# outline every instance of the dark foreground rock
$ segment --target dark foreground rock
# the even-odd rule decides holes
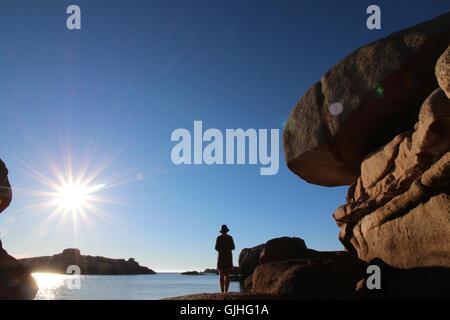
[[[303,239],[295,237],[281,237],[272,239],[263,244],[250,248],[246,248],[242,250],[239,256],[239,267],[243,281],[251,275],[259,264],[274,261],[286,260],[299,258],[303,256],[307,249],[307,247]]]
[[[33,299],[37,292],[38,288],[35,280],[27,269],[20,264],[15,258],[11,256],[3,249],[1,239],[0,242],[0,300],[13,299]],[[8,169],[2,160],[0,160],[0,213],[8,207],[12,199],[12,195],[11,186],[8,179]]]
[[[252,292],[276,295],[297,299],[353,299],[357,298],[355,288],[358,281],[364,277],[366,269],[366,263],[356,258],[349,253],[345,252],[325,252],[311,251],[301,259],[279,261],[261,264],[255,270],[252,279]]]
[[[357,284],[357,296],[361,299],[450,299],[450,268],[440,267],[420,267],[408,269],[402,269],[393,267],[389,265],[382,260],[377,258],[369,262],[369,265],[376,265],[380,267],[381,281],[381,290],[369,290],[366,284],[368,280],[369,274]]]
[[[81,270],[81,274],[88,275],[126,275],[149,274],[155,274],[154,271],[144,266],[140,266],[133,258],[127,260],[123,259],[114,259],[97,256],[81,255],[79,249],[65,249],[62,253],[51,256],[46,256],[20,259],[19,262],[26,267],[34,272],[43,272],[66,273],[68,267],[72,265],[78,266]]]
[[[9,255],[7,253],[1,246],[1,241],[0,243],[0,300],[19,299],[33,299],[38,291],[38,288],[35,280],[27,269],[19,263],[16,259]]]
[[[241,273],[241,274],[244,279],[252,275],[253,272],[255,268],[259,265],[259,261],[262,249],[263,249],[265,244],[263,244],[250,248],[246,248],[241,251],[239,255],[239,266]]]
[[[277,238],[267,241],[261,251],[260,260],[260,264],[275,261],[294,259],[301,257],[305,253],[307,249],[306,245],[303,239],[295,237],[280,237],[282,238]]]

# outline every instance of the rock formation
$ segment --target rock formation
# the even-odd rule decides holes
[[[264,244],[252,248],[242,249],[239,260],[240,269],[250,273],[243,274],[246,278],[244,284],[255,294],[265,294],[289,298],[312,298],[325,299],[329,298],[350,299],[356,296],[355,288],[356,284],[365,274],[365,263],[347,252],[340,251],[332,252],[324,252],[308,249],[304,241],[299,238],[282,237],[269,240]],[[259,257],[255,258],[258,251]]]
[[[27,269],[20,264],[15,258],[11,256],[3,249],[1,240],[0,243],[0,300],[11,299],[33,299],[37,292],[37,286],[36,282]],[[12,198],[11,187],[8,178],[8,171],[5,164],[0,159],[0,213],[9,206]]]
[[[239,261],[239,266],[241,273],[242,277],[245,279],[253,274],[254,269],[260,264],[259,260],[261,253],[262,249],[263,249],[265,244],[260,244],[260,245],[250,248],[244,248],[240,253],[238,261]]]
[[[248,277],[252,275],[257,266],[263,263],[274,261],[279,261],[299,258],[302,257],[307,248],[304,240],[296,237],[281,237],[279,238],[272,239],[263,244],[250,248],[246,248],[241,251],[239,257],[239,267],[241,275],[244,280]]]
[[[389,142],[399,133],[413,129],[421,104],[438,86],[434,72],[437,59],[448,47],[450,35],[450,13],[427,22],[398,32],[388,37],[367,45],[355,51],[322,76],[320,80],[307,91],[293,110],[284,130],[284,146],[287,165],[293,172],[308,182],[326,186],[346,185],[354,183],[359,176],[361,162],[370,153]],[[438,70],[440,82],[448,93],[448,53],[447,58],[443,57]]]
[[[41,272],[66,273],[68,266],[75,265],[81,268],[81,274],[86,275],[125,275],[148,274],[155,274],[155,272],[147,267],[141,266],[132,258],[127,260],[123,259],[114,259],[97,256],[81,255],[80,250],[71,248],[69,249],[65,249],[62,253],[51,256],[46,256],[20,259],[19,262],[26,267],[34,272]]]
[[[23,266],[13,257],[7,254],[7,253],[2,247],[0,241],[0,300],[34,299],[38,289],[35,280],[27,269]]]
[[[256,268],[252,277],[252,292],[276,295],[288,298],[303,299],[353,299],[357,297],[355,286],[358,281],[365,276],[366,264],[347,252],[322,252],[311,250],[304,253],[302,258],[275,261],[261,264]]]
[[[334,218],[340,228],[339,238],[347,250],[368,263],[376,258],[399,272],[411,268],[419,268],[421,273],[432,272],[420,268],[440,268],[436,276],[450,269],[450,45],[450,12],[430,21],[398,32],[388,37],[362,47],[344,59],[322,76],[321,80],[305,93],[294,109],[284,131],[284,147],[288,167],[301,178],[311,183],[327,186],[350,185],[347,196],[347,203],[335,211]]]

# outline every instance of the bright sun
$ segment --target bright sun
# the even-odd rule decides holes
[[[81,186],[82,185],[71,183],[73,184],[68,184],[61,186],[55,195],[55,204],[62,208],[62,209],[79,211],[80,209],[84,208],[89,200],[89,196],[90,192],[89,192],[88,188]]]
[[[59,162],[49,155],[44,156],[49,168],[44,172],[25,161],[20,161],[29,176],[40,182],[39,189],[22,189],[26,193],[34,198],[34,203],[23,209],[25,211],[46,213],[46,217],[38,228],[40,236],[45,236],[50,228],[55,224],[58,229],[64,225],[70,226],[76,237],[82,225],[88,231],[93,233],[97,232],[95,220],[100,219],[108,223],[116,223],[115,219],[107,209],[111,205],[123,204],[108,197],[107,191],[128,182],[120,176],[107,176],[104,172],[111,162],[110,158],[100,159],[96,165],[90,164],[89,158],[84,158],[81,166],[74,170],[72,166],[72,161],[69,150],[66,158]]]
[[[66,212],[70,212],[74,214],[78,213],[82,213],[88,208],[92,206],[92,203],[97,199],[92,195],[97,192],[104,187],[104,184],[90,186],[85,183],[70,182],[66,182],[56,187],[53,196],[54,199],[53,204],[57,206],[60,210]]]

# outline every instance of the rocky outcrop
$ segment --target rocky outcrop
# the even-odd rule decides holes
[[[141,266],[132,258],[127,260],[123,259],[114,259],[97,256],[81,255],[80,250],[71,248],[69,249],[65,249],[62,253],[51,256],[47,256],[19,259],[20,263],[34,272],[41,272],[66,273],[69,266],[75,265],[80,268],[81,274],[86,275],[125,275],[148,274],[155,274],[155,272],[147,267]]]
[[[35,280],[27,269],[20,264],[15,258],[11,256],[3,249],[1,239],[0,242],[0,300],[13,299],[33,299],[37,292],[38,288]],[[8,171],[4,162],[0,159],[0,213],[8,207],[12,199],[12,195],[11,186],[8,179]]]
[[[348,195],[347,204],[337,209],[334,216],[340,228],[340,239],[349,250],[356,252],[361,259],[368,261],[378,257],[394,267],[407,268],[425,266],[450,266],[450,182],[449,178],[450,154],[450,101],[439,87],[423,103],[414,129],[396,136],[390,143],[366,157],[361,166],[361,175]]]
[[[264,244],[260,244],[260,245],[250,248],[246,248],[244,249],[240,252],[238,262],[239,260],[239,266],[241,273],[241,274],[244,279],[248,277],[252,274],[254,270],[259,264],[259,260],[261,253],[262,249],[264,248]]]
[[[307,249],[306,245],[303,239],[298,238],[294,237],[293,238],[287,237],[278,238],[272,239],[266,242],[265,245],[261,251],[260,258],[260,264],[262,264],[274,261],[280,261],[294,259],[301,257],[305,253]]]
[[[239,266],[242,278],[245,279],[252,275],[257,266],[263,263],[300,258],[307,249],[306,245],[303,239],[295,237],[281,237],[272,239],[263,244],[250,248],[246,248],[241,251],[239,257]]]
[[[239,261],[241,270],[251,271],[250,275],[245,274],[244,286],[251,289],[254,294],[265,294],[279,297],[300,299],[305,298],[322,298],[349,299],[356,296],[355,288],[357,281],[364,277],[366,264],[351,254],[343,251],[324,252],[308,249],[304,241],[299,238],[282,237],[269,240],[264,244],[253,248],[245,249],[241,252]],[[259,251],[259,261],[255,255]]]
[[[433,20],[398,32],[388,37],[362,47],[341,61],[323,76],[319,82],[306,92],[294,109],[284,131],[284,146],[288,168],[308,182],[326,186],[349,185],[346,204],[338,208],[333,215],[340,229],[339,238],[349,252],[366,262],[382,261],[383,267],[390,276],[385,278],[390,289],[386,291],[386,296],[424,296],[406,284],[416,282],[411,275],[421,276],[423,292],[436,292],[438,297],[450,295],[439,288],[439,279],[448,279],[450,270],[450,12]],[[272,288],[268,292],[282,292],[286,287],[282,277],[271,283],[255,276],[265,268],[265,275],[270,273],[285,274],[287,279],[296,278],[305,266],[285,263],[259,266],[253,277],[253,287]],[[427,281],[436,285],[425,286]]]
[[[326,299],[324,298],[347,299],[356,297],[355,285],[365,274],[366,264],[349,253],[341,251],[329,252],[321,252],[307,248],[303,240],[299,238],[282,237],[270,240],[264,244],[251,249],[244,249],[246,253],[260,251],[260,258],[251,275],[247,277],[244,284],[255,294],[264,294],[297,299],[310,298]],[[241,269],[250,270],[245,264],[246,260],[241,259]]]
[[[448,51],[435,63],[448,46],[450,37],[450,12],[431,21],[395,33],[390,36],[367,45],[350,54],[321,77],[320,81],[311,87],[300,100],[292,112],[284,131],[284,146],[287,165],[293,172],[308,182],[326,186],[346,185],[353,184],[359,177],[362,160],[370,153],[389,142],[398,134],[412,129],[422,103],[430,93],[438,87],[438,81],[448,96]],[[434,73],[436,66],[437,80]]]
[[[428,22],[396,33],[390,36],[360,48],[335,66],[321,78],[320,82],[308,91],[295,108],[291,116],[291,124],[286,126],[284,136],[287,164],[292,171],[309,182],[330,186],[344,184],[351,184],[347,197],[347,203],[335,211],[334,217],[340,229],[339,238],[346,248],[366,262],[378,257],[393,267],[404,268],[435,266],[450,267],[450,187],[449,183],[450,117],[449,83],[450,79],[450,13]]]
[[[7,252],[3,249],[0,240],[0,300],[33,299],[38,291],[38,288],[35,280],[27,269],[23,266],[13,257],[7,254]]]
[[[365,275],[366,265],[365,263],[346,252],[325,252],[309,251],[302,259],[278,261],[262,264],[255,269],[252,279],[252,292],[257,293],[261,293],[299,299],[353,299],[357,297],[356,284]]]
[[[219,274],[218,270],[216,269],[210,268],[208,268],[204,270],[203,273],[206,274],[217,274],[215,275]]]

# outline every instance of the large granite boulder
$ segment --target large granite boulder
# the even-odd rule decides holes
[[[444,91],[449,99],[450,99],[450,45],[445,52],[441,55],[436,64],[436,69],[435,69],[437,80],[439,84],[439,85]]]
[[[258,265],[274,261],[280,261],[300,258],[308,250],[303,239],[296,237],[278,237],[270,240],[263,244],[250,248],[246,248],[241,251],[239,257],[239,267],[241,276],[244,280],[250,276]]]
[[[348,250],[366,262],[379,258],[392,267],[404,269],[422,267],[450,267],[450,98],[450,12],[432,20],[396,33],[358,49],[340,62],[322,76],[321,80],[305,93],[293,111],[284,131],[284,145],[288,167],[297,175],[309,182],[325,186],[350,185],[347,196],[347,203],[334,211],[334,218],[340,228],[339,238]]]
[[[360,175],[360,166],[365,157],[390,141],[398,134],[413,128],[422,103],[431,92],[438,87],[438,79],[444,91],[448,94],[448,49],[436,66],[436,61],[448,46],[450,37],[450,12],[430,21],[395,33],[390,36],[367,45],[357,50],[345,58],[323,75],[320,80],[305,93],[292,112],[284,130],[284,146],[287,165],[293,172],[308,182],[325,186],[348,185],[354,183]],[[434,73],[435,68],[438,74],[437,80]]]
[[[261,251],[259,262],[262,264],[275,261],[279,261],[295,259],[300,258],[306,252],[307,248],[304,240],[296,237],[282,237],[278,238],[272,239],[266,242],[265,245]]]
[[[262,264],[255,269],[252,279],[252,292],[260,294],[267,294],[299,299],[352,299],[357,297],[356,288],[356,284],[365,274],[366,264],[352,255],[346,252],[324,252],[310,251],[301,259],[289,260],[273,262]]]

